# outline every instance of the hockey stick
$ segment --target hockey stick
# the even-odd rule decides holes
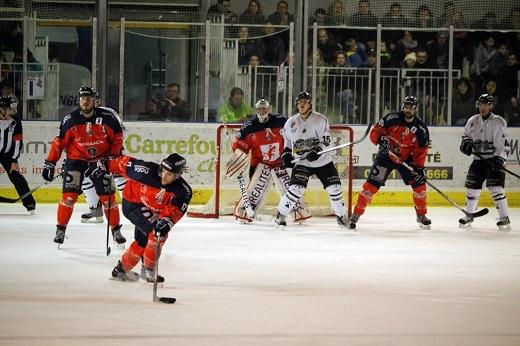
[[[172,297],[160,297],[157,295],[158,279],[158,262],[159,258],[160,240],[159,234],[156,234],[155,237],[156,244],[155,251],[154,277],[153,290],[153,301],[156,302],[161,302],[167,304],[172,304],[176,302],[176,298]]]
[[[109,244],[110,223],[111,205],[111,200],[110,196],[112,195],[109,195],[108,206],[107,220],[106,239],[106,256],[109,256],[111,252],[111,248]]]
[[[58,177],[61,177],[63,173],[61,173],[53,177],[51,181],[46,181],[38,186],[32,189],[18,198],[9,198],[0,196],[0,203],[15,203],[21,200],[30,195],[37,190],[53,181]]]
[[[520,179],[520,175],[517,174],[511,171],[504,167],[501,167],[500,170],[513,176]],[[478,157],[483,160],[484,160],[490,164],[488,159],[484,158],[482,155],[477,153],[474,153],[472,154]]]
[[[462,212],[468,217],[473,218],[480,217],[485,215],[490,211],[486,208],[481,210],[473,213],[467,211],[462,208],[451,199],[444,193],[439,189],[427,180],[424,182],[436,191],[449,202],[455,207]],[[414,169],[404,161],[400,160],[398,156],[392,152],[389,152],[388,155],[392,157],[392,161],[399,163],[403,166],[413,174],[416,173]]]
[[[345,143],[342,144],[334,147],[328,148],[319,152],[318,151],[318,155],[322,155],[322,154],[337,150],[345,147],[353,145],[358,144],[365,140],[369,133],[373,124],[369,123],[362,137],[357,140]],[[296,163],[300,161],[305,160],[308,154],[308,152],[300,157],[295,159],[290,162],[292,163]]]

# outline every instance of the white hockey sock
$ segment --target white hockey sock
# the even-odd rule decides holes
[[[465,210],[468,212],[472,213],[476,211],[477,209],[479,197],[481,193],[481,189],[467,189],[466,194],[466,206]]]
[[[490,186],[489,189],[491,194],[494,201],[494,203],[499,215],[499,218],[502,219],[509,216],[508,211],[508,205],[507,200],[505,194],[504,188],[500,186]]]
[[[290,185],[288,190],[281,199],[277,209],[282,215],[287,216],[292,209],[293,209],[295,204],[301,199],[305,190],[305,187],[300,185]]]
[[[127,180],[123,177],[119,175],[115,175],[114,177],[114,181],[116,188],[120,191],[122,191],[124,188],[126,184]]]
[[[326,190],[328,192],[332,209],[333,209],[335,215],[340,217],[345,215],[345,207],[343,199],[342,189],[340,184],[335,184],[327,187]]]
[[[99,198],[97,194],[93,183],[90,178],[86,177],[83,179],[82,190],[85,196],[86,202],[89,208],[92,209],[97,207],[99,200]]]

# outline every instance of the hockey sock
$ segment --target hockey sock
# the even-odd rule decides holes
[[[99,198],[97,194],[93,183],[90,178],[86,177],[83,179],[82,189],[85,196],[86,202],[89,208],[92,209],[97,207],[99,200]]]
[[[374,195],[378,192],[378,188],[372,184],[366,181],[363,185],[363,190],[359,193],[358,198],[356,205],[354,209],[354,213],[358,215],[362,215],[365,211],[366,207],[370,204],[372,200]]]
[[[145,249],[139,245],[136,241],[133,241],[130,247],[125,252],[122,256],[121,261],[122,267],[125,272],[127,272],[131,270],[140,260],[144,253]]]
[[[345,207],[343,199],[342,189],[340,184],[335,184],[327,187],[326,190],[328,192],[330,200],[331,206],[335,214],[335,215],[340,217],[345,215]]]
[[[490,186],[489,189],[494,201],[494,203],[499,215],[499,218],[502,219],[509,216],[508,211],[508,205],[507,200],[505,194],[504,188],[500,186]]]
[[[113,195],[108,195],[100,196],[100,199],[103,205],[104,212],[106,217],[110,220],[110,226],[115,226],[119,225],[120,221],[120,218],[118,206],[117,202],[115,200],[115,195],[111,194]],[[108,208],[109,202],[108,204],[109,199],[110,197],[110,218],[108,215],[109,211]]]
[[[472,213],[476,211],[477,209],[480,193],[481,195],[481,190],[479,189],[472,189],[468,188],[466,192],[466,211]]]
[[[288,190],[281,199],[277,209],[282,215],[287,216],[294,206],[302,197],[305,189],[305,187],[301,185],[291,185]]]
[[[427,201],[426,186],[427,185],[423,184],[421,185],[413,188],[413,199],[415,207],[416,213],[418,215],[426,215],[427,211]]]
[[[71,218],[73,211],[74,205],[77,201],[78,195],[77,193],[69,192],[64,192],[58,206],[57,217],[57,221],[58,225],[66,226]]]
[[[126,185],[127,181],[123,176],[119,175],[114,175],[114,182],[116,187],[119,191],[123,191],[123,190]]]
[[[156,240],[153,232],[148,233],[148,241],[146,246],[144,250],[143,262],[145,267],[150,269],[154,268],[156,255],[155,257],[156,247]],[[163,247],[165,240],[166,242],[166,237],[164,237],[160,239],[159,252],[157,256],[157,258],[159,258],[161,253],[162,245]]]

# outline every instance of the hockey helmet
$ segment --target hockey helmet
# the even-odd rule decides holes
[[[418,104],[418,101],[416,97],[414,96],[406,96],[403,100],[402,102],[401,109],[404,109],[404,106],[407,105],[412,105],[414,109],[415,108],[416,108]]]
[[[89,96],[95,98],[97,94],[95,90],[92,87],[88,86],[81,86],[78,93],[79,95],[79,97],[87,97]]]
[[[311,94],[305,91],[299,93],[296,98],[296,102],[294,103],[298,104],[300,100],[307,100],[310,104],[312,101],[312,99]]]
[[[493,96],[489,94],[483,94],[479,96],[478,100],[477,105],[482,103],[485,104],[494,105],[494,103],[495,101]]]
[[[17,103],[15,99],[11,96],[1,96],[0,99],[0,108],[11,108],[16,109],[17,107]]]
[[[268,121],[270,109],[270,104],[266,99],[262,98],[255,103],[256,116],[260,122],[260,123],[264,123]]]
[[[174,173],[182,173],[185,171],[186,165],[186,160],[180,155],[176,153],[172,153],[174,154],[170,154],[167,158],[163,159],[160,165],[161,169],[163,169],[169,172]]]

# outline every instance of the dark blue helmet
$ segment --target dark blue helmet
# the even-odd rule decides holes
[[[301,100],[307,100],[309,103],[312,102],[312,98],[310,94],[310,93],[306,92],[301,92],[297,95],[296,99],[296,103],[297,103]]]
[[[15,99],[13,97],[9,96],[1,96],[0,99],[0,108],[12,108],[16,109],[17,107],[17,103]]]
[[[88,86],[81,86],[78,93],[79,95],[79,97],[88,96],[95,98],[97,94],[95,90],[92,87]]]
[[[171,154],[166,158],[162,160],[161,165],[160,165],[162,170],[163,169],[169,172],[176,173],[182,173],[185,171],[186,165],[186,160],[180,155],[176,153],[172,153],[174,154]]]
[[[479,96],[478,100],[478,104],[482,103],[487,104],[494,105],[495,100],[493,96],[489,94],[486,93]]]
[[[401,105],[401,109],[403,109],[405,105],[411,105],[415,108],[417,107],[418,103],[418,101],[416,97],[414,96],[406,96],[403,100]]]

